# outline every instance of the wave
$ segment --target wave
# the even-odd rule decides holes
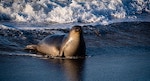
[[[12,53],[9,53],[5,54],[0,54],[0,56],[23,56],[34,57],[45,58],[47,57],[42,56],[44,55],[32,54],[22,54]]]
[[[0,3],[0,21],[4,21],[6,20],[20,22],[51,22],[64,23],[77,22],[88,23],[99,22],[106,23],[110,20],[117,19],[128,19],[137,18],[137,15],[144,13],[150,14],[150,0],[1,0]]]

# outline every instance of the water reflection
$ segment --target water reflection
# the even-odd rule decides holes
[[[67,81],[83,81],[84,69],[85,59],[50,59],[51,62],[57,64],[58,66],[59,64],[63,72],[64,76],[66,76]]]

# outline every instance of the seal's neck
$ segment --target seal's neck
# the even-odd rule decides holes
[[[78,33],[70,33],[68,37],[72,40],[80,40],[81,39],[81,35]]]

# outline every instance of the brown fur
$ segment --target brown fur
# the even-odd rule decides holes
[[[28,45],[27,44],[26,49],[38,50],[37,51],[48,55],[53,57],[58,56],[65,57],[80,56],[85,56],[85,52],[86,48],[84,40],[82,31],[81,26],[76,26],[72,27],[72,28],[69,33],[68,36],[60,35],[52,35],[48,36],[41,41],[36,45]]]

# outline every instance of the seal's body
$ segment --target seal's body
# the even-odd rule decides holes
[[[86,49],[85,42],[84,40],[82,31],[81,26],[76,26],[72,27],[72,28],[67,36],[63,35],[50,35],[45,38],[36,45],[28,45],[27,44],[26,49],[30,49],[37,50],[37,51],[47,55],[50,56],[54,57],[58,56],[65,57],[80,56],[85,56],[85,51]]]

